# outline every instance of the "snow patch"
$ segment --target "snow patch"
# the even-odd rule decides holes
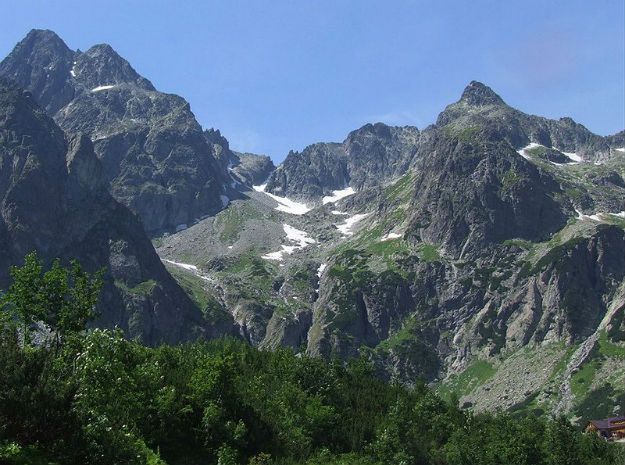
[[[320,279],[327,266],[327,264],[323,263],[319,265],[317,272],[317,275]]]
[[[304,231],[299,230],[285,223],[283,224],[283,228],[287,236],[287,240],[294,242],[298,242],[300,248],[303,248],[310,244],[317,243],[314,239],[308,236],[308,234]]]
[[[625,147],[620,147],[622,148],[616,148],[613,150],[618,151],[624,153],[625,153]]]
[[[299,230],[285,223],[283,226],[287,241],[297,244],[295,245],[281,245],[281,250],[262,255],[261,258],[268,260],[282,261],[285,254],[289,255],[298,250],[302,249],[311,244],[315,243],[317,242],[304,231]]]
[[[337,210],[334,210],[330,212],[334,215],[349,215],[349,213],[342,212]]]
[[[176,226],[176,232],[179,232],[184,230],[188,228],[187,224],[185,223],[184,223]]]
[[[71,68],[70,73],[72,77],[76,77],[76,61],[73,62],[73,67]]]
[[[353,234],[352,227],[357,223],[369,215],[368,212],[364,214],[357,214],[353,216],[346,219],[345,223],[341,224],[342,225],[337,225],[337,228],[343,235],[348,236]]]
[[[584,161],[583,160],[580,156],[575,153],[560,151],[562,153],[574,162],[576,163],[580,163]]]
[[[551,162],[555,165],[560,166],[571,164],[575,164],[583,162],[583,158],[575,153],[565,152],[554,147],[551,148],[560,152],[570,159],[572,163],[559,163]],[[536,143],[532,142],[518,151],[519,154],[524,158],[528,160],[532,159],[530,155],[527,152],[532,149],[539,147],[546,147],[541,144]]]
[[[190,264],[188,264],[166,259],[161,259],[163,261],[186,270],[191,272],[200,278],[208,282],[212,282],[212,279],[205,275],[201,273],[197,266]]]
[[[347,197],[354,194],[355,190],[351,187],[347,187],[346,189],[332,191],[332,195],[323,197],[322,202],[324,205],[328,203],[333,203],[338,201],[343,198]]]
[[[195,265],[178,262],[166,259],[163,259],[163,261],[179,267],[189,271],[192,271],[198,273],[199,269]]]
[[[279,203],[279,206],[275,208],[276,210],[291,214],[298,215],[302,215],[306,213],[312,209],[305,204],[289,199],[285,197],[280,197],[265,191],[266,187],[266,184],[261,184],[263,185],[252,186],[255,191],[264,193],[270,197],[274,200]]]
[[[528,160],[532,160],[532,158],[526,152],[530,150],[539,147],[544,147],[543,145],[536,143],[532,142],[518,151],[519,154],[524,158]]]
[[[283,255],[284,251],[278,251],[276,252],[272,252],[261,256],[261,258],[265,259],[266,260],[271,260],[282,261],[283,259]]]
[[[580,210],[576,209],[576,213],[578,214],[577,219],[580,220],[590,220],[598,222],[604,222],[607,220],[606,216],[614,216],[622,218],[625,218],[625,211],[617,212],[619,213],[600,212],[590,215],[583,214]]]
[[[222,201],[222,206],[223,208],[227,207],[230,201],[229,197],[226,197],[228,196],[222,194],[221,196],[220,194],[221,203]]]
[[[93,93],[97,92],[114,88],[117,85],[102,85],[104,86],[99,86],[92,89],[91,90],[92,94]]]
[[[386,241],[401,238],[402,236],[401,234],[392,232],[389,232],[389,233],[382,237],[381,240],[382,241]]]

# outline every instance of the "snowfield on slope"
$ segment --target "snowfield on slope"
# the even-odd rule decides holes
[[[286,235],[287,241],[297,244],[295,245],[281,245],[281,250],[263,255],[260,257],[267,260],[283,261],[285,253],[289,255],[296,251],[304,248],[311,244],[316,243],[316,240],[312,238],[304,231],[299,230],[285,223],[283,225],[283,229]]]
[[[317,272],[317,276],[320,278],[327,267],[327,264],[325,263],[323,263],[319,265]]]
[[[381,240],[382,241],[386,241],[401,238],[402,236],[401,234],[393,232],[389,232],[389,233],[382,237]]]
[[[204,280],[210,282],[213,280],[200,272],[197,266],[190,264],[188,264],[167,259],[161,259],[162,261],[173,265],[189,271]]]
[[[334,203],[338,201],[343,198],[347,197],[354,194],[355,190],[351,187],[346,188],[341,190],[336,190],[332,192],[332,195],[323,197],[322,202],[324,205],[330,203]]]
[[[519,154],[524,158],[531,161],[533,159],[526,152],[530,150],[539,147],[544,147],[540,144],[532,142],[518,151]]]
[[[99,92],[105,90],[111,89],[117,86],[113,85],[102,85],[104,86],[99,86],[92,89],[91,90],[92,93]]]
[[[298,215],[302,215],[313,209],[305,204],[284,197],[280,197],[265,191],[266,187],[266,183],[261,185],[252,186],[255,191],[263,193],[270,197],[274,200],[279,203],[279,206],[275,208],[276,210],[291,214]]]
[[[580,156],[575,153],[568,152],[564,152],[556,148],[552,148],[553,150],[557,150],[572,161],[569,163],[562,163],[550,162],[555,165],[560,166],[571,164],[578,164],[584,161]],[[524,158],[531,161],[532,157],[526,152],[535,148],[541,147],[548,148],[544,146],[544,145],[532,142],[516,152]]]
[[[345,236],[353,235],[352,229],[356,224],[369,215],[369,212],[364,214],[357,214],[353,216],[346,219],[345,223],[338,225],[336,225],[338,230]]]
[[[614,216],[622,218],[625,218],[625,211],[617,212],[619,213],[599,212],[591,215],[587,215],[576,209],[576,213],[578,214],[577,219],[582,220],[591,220],[599,222],[603,222],[606,221],[606,216]]]

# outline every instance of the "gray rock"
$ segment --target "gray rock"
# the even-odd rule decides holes
[[[32,30],[0,64],[0,74],[8,77],[30,92],[64,130],[70,133],[82,132],[93,139],[96,154],[101,161],[112,195],[139,215],[147,231],[175,230],[178,225],[191,223],[203,216],[217,212],[223,208],[222,196],[227,196],[231,189],[227,171],[217,160],[220,150],[230,150],[207,141],[187,102],[179,96],[159,92],[107,44],[96,45],[83,53],[70,50],[58,36],[50,31]]]
[[[67,137],[36,103],[31,94],[0,78],[0,237],[0,288],[8,285],[8,266],[21,263],[25,254],[34,250],[47,262],[59,257],[64,263],[77,258],[86,270],[93,272],[105,268],[105,285],[98,307],[100,315],[94,324],[105,327],[121,327],[129,338],[137,338],[147,344],[171,343],[214,335],[210,324],[204,321],[201,313],[166,271],[143,230],[141,223],[128,209],[114,200],[107,191],[107,184],[89,138],[81,135]]]

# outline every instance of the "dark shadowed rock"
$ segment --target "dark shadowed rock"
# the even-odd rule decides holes
[[[213,329],[204,321],[201,313],[167,272],[156,254],[139,221],[128,209],[113,199],[108,192],[106,180],[89,138],[82,135],[67,137],[37,104],[31,94],[4,80],[0,80],[0,237],[0,286],[7,286],[9,265],[21,263],[25,254],[35,250],[47,261],[59,257],[65,262],[77,258],[90,273],[105,267],[105,285],[98,308],[100,312],[96,325],[108,327],[120,326],[129,337],[137,338],[146,343],[176,342],[214,335]]]
[[[64,130],[70,133],[80,132],[89,136],[94,142],[95,151],[103,166],[105,179],[110,183],[112,195],[140,216],[146,229],[151,232],[174,229],[181,224],[188,224],[200,217],[223,209],[223,197],[230,191],[228,174],[217,160],[219,148],[208,143],[187,102],[179,96],[159,92],[108,45],[104,44],[93,46],[84,53],[71,51],[57,35],[50,31],[33,30],[0,65],[0,74],[5,75],[33,94],[34,99],[42,105]]]

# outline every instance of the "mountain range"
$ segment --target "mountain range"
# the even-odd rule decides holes
[[[345,360],[358,356],[368,358],[380,376],[410,385],[424,379],[445,396],[458,395],[460,403],[477,411],[505,408],[514,411],[565,413],[576,419],[625,413],[625,131],[603,138],[567,117],[556,120],[526,114],[511,107],[488,86],[474,81],[425,129],[368,124],[349,133],[342,143],[319,142],[289,154],[278,168],[265,156],[233,152],[218,129],[202,130],[184,98],[159,92],[108,45],[96,45],[85,52],[73,51],[52,31],[32,30],[0,64],[0,148],[0,245],[0,286],[7,284],[6,269],[34,249],[49,260],[78,258],[89,270],[106,267],[106,285],[97,326],[119,326],[148,344],[231,335],[268,350],[283,346],[308,355]]]

